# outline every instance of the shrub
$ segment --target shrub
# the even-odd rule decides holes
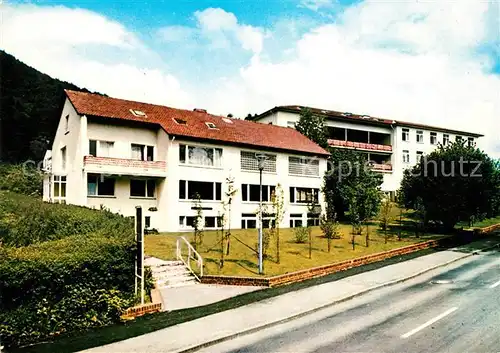
[[[308,239],[309,235],[309,231],[307,227],[296,227],[298,228],[294,228],[293,233],[294,231],[294,239],[295,243],[305,243]]]
[[[134,236],[133,220],[106,210],[95,210],[78,206],[46,203],[38,199],[21,195],[0,191],[0,240],[6,246],[25,246],[45,241],[61,239],[65,237],[79,234],[100,235],[108,237],[124,237],[129,238]]]
[[[0,331],[3,343],[9,346],[16,346],[35,342],[63,332],[110,324],[118,321],[120,312],[132,303],[134,284],[135,244],[134,237],[109,237],[97,234],[91,236],[85,235],[71,236],[66,238],[18,248],[4,248],[0,265]],[[146,290],[150,290],[151,282],[146,280]]]
[[[0,164],[0,190],[6,190],[27,195],[36,196],[42,196],[43,181],[43,177],[42,173],[32,166],[26,165],[18,165]]]

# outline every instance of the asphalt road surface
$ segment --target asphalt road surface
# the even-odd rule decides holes
[[[286,323],[278,325],[216,345],[207,347],[199,351],[212,353],[237,352],[319,352],[330,353],[353,352],[374,352],[401,353],[405,352],[440,353],[500,353],[500,250],[493,250],[470,258],[454,266],[449,266],[406,282],[379,290]]]

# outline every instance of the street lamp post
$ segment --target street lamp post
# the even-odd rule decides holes
[[[262,208],[262,175],[265,164],[267,157],[265,154],[255,154],[258,161],[259,174],[260,180],[259,185],[260,189],[259,194],[259,217],[258,240],[258,256],[259,274],[263,274],[263,222],[262,217],[263,219]]]

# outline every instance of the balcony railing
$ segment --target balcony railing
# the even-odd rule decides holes
[[[371,164],[372,169],[376,171],[383,171],[388,172],[392,171],[392,165],[390,164]]]
[[[392,152],[392,146],[390,145],[386,145],[367,143],[349,141],[332,139],[328,139],[328,143],[330,146],[337,147],[344,147],[348,148],[368,150],[375,151]]]
[[[105,157],[84,156],[84,166],[86,171],[89,172],[104,174],[111,174],[139,176],[153,176],[166,177],[166,161],[147,161],[128,159]]]

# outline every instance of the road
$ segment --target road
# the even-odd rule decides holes
[[[408,352],[459,353],[493,353],[500,352],[500,250],[493,250],[473,257],[455,266],[449,266],[398,285],[390,286],[289,322],[278,325],[244,336],[199,350],[199,352],[325,352],[373,352],[396,353]]]

